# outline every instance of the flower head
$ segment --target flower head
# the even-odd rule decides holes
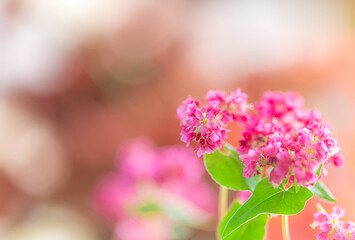
[[[332,137],[332,133],[329,127],[322,122],[318,110],[308,110],[303,108],[303,99],[297,94],[293,93],[267,92],[259,103],[256,104],[257,108],[255,112],[248,114],[247,121],[241,122],[244,129],[238,150],[245,166],[244,172],[244,176],[249,178],[253,175],[258,174],[259,169],[264,167],[271,168],[270,175],[270,180],[274,185],[278,185],[285,179],[292,175],[291,181],[296,179],[298,184],[305,186],[312,185],[316,183],[320,177],[318,171],[322,166],[332,162],[337,166],[342,165],[342,158],[340,154],[334,156],[334,150],[338,148],[337,141]],[[256,158],[254,152],[259,152]]]
[[[189,146],[193,141],[198,145],[196,149],[198,156],[211,153],[222,147],[227,138],[227,124],[234,122],[239,123],[243,129],[242,136],[237,150],[244,165],[244,177],[249,178],[262,172],[266,174],[270,173],[270,181],[275,185],[280,185],[283,180],[287,179],[303,186],[313,185],[320,179],[323,167],[331,162],[336,166],[342,166],[344,161],[339,149],[337,141],[333,137],[329,126],[323,123],[318,110],[304,109],[303,100],[299,94],[291,92],[266,92],[261,101],[255,104],[255,110],[247,102],[247,96],[238,89],[230,95],[223,91],[209,91],[206,97],[207,105],[205,106],[190,97],[178,108],[178,116],[181,121],[181,140]]]
[[[140,138],[124,144],[118,154],[118,169],[101,180],[95,192],[95,202],[98,210],[111,220],[116,226],[116,239],[141,239],[145,238],[161,240],[175,238],[171,235],[175,226],[180,223],[181,219],[172,219],[171,212],[178,212],[185,208],[190,212],[183,217],[190,223],[196,226],[204,224],[214,213],[216,204],[213,191],[209,184],[204,181],[203,177],[204,169],[194,152],[182,146],[172,146],[157,148],[151,140]],[[161,231],[161,226],[165,232]]]
[[[198,101],[193,99],[190,97],[184,101],[177,111],[177,117],[180,119],[182,128],[180,135],[181,135],[181,141],[185,142],[188,146],[193,142],[197,142],[198,146],[196,150],[199,157],[206,153],[211,153],[222,147],[227,138],[227,131],[226,126],[231,122],[236,121],[245,113],[247,96],[238,89],[237,91],[229,95],[225,92],[221,91],[209,91],[206,97],[207,105],[203,106]]]
[[[350,221],[347,222],[340,219],[344,217],[345,211],[341,208],[336,205],[333,209],[332,213],[328,214],[323,210],[314,214],[314,221],[311,226],[314,228],[318,227],[320,230],[320,232],[316,234],[318,240],[327,240],[331,237],[335,240],[355,240],[355,223]]]

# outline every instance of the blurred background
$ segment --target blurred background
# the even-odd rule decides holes
[[[345,158],[345,168],[328,168],[329,174],[324,180],[346,211],[345,219],[355,221],[355,191],[351,188],[355,178],[355,151],[353,147],[355,112],[355,3],[351,1],[321,0],[268,1],[246,0],[227,0],[223,1],[203,0],[83,0],[70,1],[57,0],[0,0],[0,238],[8,240],[39,240],[46,239],[105,240],[112,239],[112,227],[93,206],[92,199],[93,192],[100,179],[115,168],[117,149],[127,140],[142,136],[150,138],[159,146],[179,144],[179,122],[175,116],[176,107],[189,95],[202,99],[209,89],[232,91],[240,87],[252,101],[258,101],[265,90],[296,91],[303,95],[307,108],[318,108],[326,122],[331,124],[336,139],[340,142]],[[314,239],[315,231],[310,228],[318,199],[313,198],[307,205],[305,211],[290,219],[291,237],[295,239]],[[280,218],[271,220],[268,239],[281,240]],[[192,239],[214,239],[214,232],[199,230]],[[238,145],[240,129],[233,127],[233,133],[229,138],[232,144]],[[331,204],[322,203],[327,210],[332,210]]]

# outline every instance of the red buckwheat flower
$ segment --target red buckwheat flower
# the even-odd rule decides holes
[[[303,101],[301,97],[294,93],[267,92],[258,104],[255,112],[247,114],[246,121],[240,123],[245,129],[242,134],[242,138],[238,151],[245,167],[244,172],[244,177],[250,178],[251,176],[259,174],[261,169],[265,167],[271,168],[270,175],[270,181],[275,185],[280,185],[283,179],[287,179],[291,175],[291,182],[296,180],[298,184],[305,186],[312,185],[316,183],[320,177],[316,174],[322,166],[333,162],[335,166],[340,166],[343,162],[340,154],[333,156],[336,149],[338,149],[337,142],[332,137],[332,133],[327,125],[323,124],[317,110],[308,110],[303,108]],[[258,155],[254,155],[257,151]]]
[[[212,91],[208,92],[206,97],[207,101],[207,105],[203,106],[196,100],[190,97],[184,101],[177,111],[177,116],[181,121],[182,130],[181,133],[181,141],[185,142],[188,146],[194,141],[198,143],[199,145],[196,150],[199,157],[206,153],[211,153],[220,148],[222,148],[223,144],[227,138],[227,131],[226,126],[231,122],[238,120],[246,111],[246,105],[247,95],[243,93],[238,89],[237,91],[229,95],[222,91]]]
[[[247,102],[247,95],[238,90],[228,95],[225,91],[209,91],[206,97],[207,105],[203,106],[200,102],[190,97],[184,101],[177,111],[177,115],[181,122],[181,140],[189,145],[193,142],[199,143],[196,149],[198,155],[208,154],[222,147],[227,138],[227,124],[237,121],[243,128],[241,140],[237,150],[240,154],[240,158],[245,166],[243,176],[249,178],[262,172],[266,174],[270,173],[270,182],[279,186],[284,179],[288,179],[304,186],[314,185],[321,176],[319,172],[323,166],[332,163],[336,166],[343,166],[343,160],[337,142],[333,137],[329,126],[323,123],[318,110],[308,110],[303,107],[303,100],[300,95],[290,92],[266,92],[260,102],[254,105],[257,107],[253,110]]]

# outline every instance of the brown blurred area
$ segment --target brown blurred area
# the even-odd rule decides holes
[[[189,95],[202,99],[209,89],[232,91],[239,87],[248,94],[251,101],[257,101],[265,90],[296,91],[304,96],[307,108],[319,108],[324,119],[331,124],[335,136],[339,141],[346,159],[345,169],[330,168],[325,181],[339,201],[339,205],[346,209],[346,218],[355,221],[354,194],[352,183],[355,179],[355,152],[353,148],[355,112],[355,4],[351,1],[239,1],[135,0],[131,1],[91,0],[63,1],[31,0],[1,0],[0,5],[0,238],[12,240],[25,239],[49,239],[50,233],[63,237],[57,239],[110,239],[110,226],[92,209],[91,196],[96,182],[114,167],[117,148],[126,140],[141,136],[152,138],[160,145],[179,144],[179,124],[175,116],[176,107]],[[292,239],[314,239],[314,231],[310,227],[317,199],[313,199],[302,213],[290,219]],[[281,239],[279,218],[271,221],[269,240]],[[237,145],[240,128],[232,127],[231,143]],[[322,203],[327,209],[331,208],[330,204]]]

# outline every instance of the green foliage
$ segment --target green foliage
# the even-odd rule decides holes
[[[308,187],[313,193],[315,195],[323,199],[328,201],[335,202],[337,201],[333,195],[330,191],[325,185],[325,184],[320,181],[319,181],[313,186]]]
[[[243,177],[243,172],[244,166],[239,158],[239,154],[235,151],[230,148],[226,148],[223,152],[217,149],[214,153],[204,155],[204,161],[206,169],[213,179],[217,183],[229,189],[234,190],[247,190],[254,191],[255,187],[261,178],[258,176],[253,177],[249,180]]]
[[[152,202],[148,202],[144,204],[142,204],[142,205],[138,207],[138,211],[141,213],[150,213],[159,212],[160,210],[159,206],[156,204]]]
[[[251,220],[240,227],[233,232],[227,237],[223,238],[226,240],[237,240],[235,239],[246,240],[250,239],[257,240],[263,240],[265,235],[266,229],[265,231],[266,224],[268,220],[268,215],[264,214],[262,214]],[[222,233],[225,227],[229,220],[234,214],[242,205],[239,201],[235,201],[231,206],[227,214],[226,215],[219,224],[218,229],[218,238],[221,239]]]
[[[243,205],[238,202],[234,202],[225,218],[219,223],[218,234],[219,238],[223,240],[242,239],[249,239],[262,240],[265,234],[265,228],[268,218],[268,214],[294,215],[303,210],[307,201],[314,195],[334,203],[336,200],[332,194],[322,182],[319,182],[314,185],[307,188],[299,185],[295,185],[286,190],[284,182],[277,189],[270,183],[268,177],[261,180],[259,176],[255,176],[248,180],[242,176],[244,167],[237,152],[231,146],[225,146],[224,150],[218,150],[210,154],[205,154],[204,161],[206,169],[215,182],[231,190],[248,190],[254,193],[247,202]]]
[[[307,188],[303,187],[299,187],[298,192],[294,186],[286,190],[281,186],[275,189],[269,181],[268,177],[260,181],[256,187],[253,194],[244,205],[243,205],[235,212],[226,225],[222,233],[222,240],[228,239],[229,235],[230,235],[244,224],[261,214],[268,214],[295,215],[304,209],[306,203],[314,194]]]

